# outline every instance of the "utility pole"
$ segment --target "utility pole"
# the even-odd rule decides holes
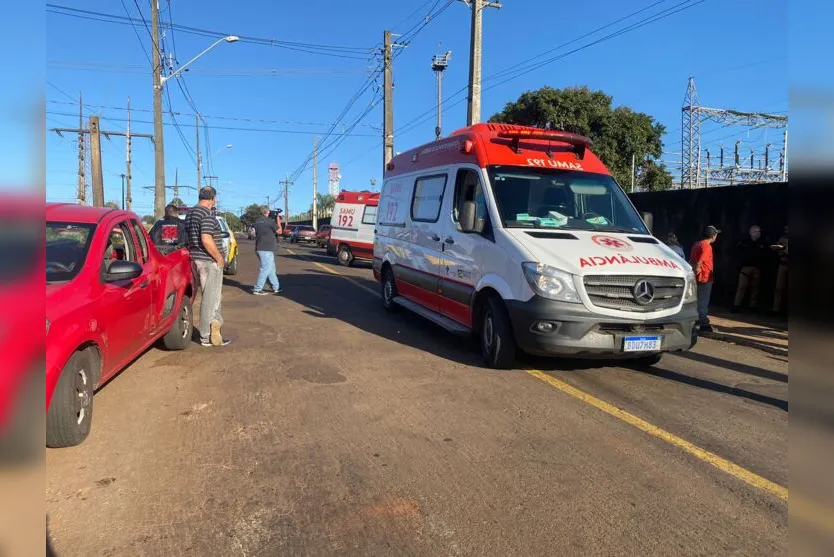
[[[179,194],[178,173],[178,168],[176,168],[175,171],[175,180],[173,192],[174,192],[174,198],[179,200],[180,199]]]
[[[126,141],[126,173],[124,177],[126,180],[126,195],[125,202],[122,206],[128,210],[132,209],[132,177],[131,173],[132,151],[130,120],[130,99],[128,96],[127,105],[127,116]]]
[[[392,34],[389,29],[384,32],[384,46],[383,59],[384,63],[383,78],[384,113],[383,124],[383,170],[387,167],[388,162],[393,158],[394,152],[394,146],[393,99],[392,51]]]
[[[100,132],[100,124],[99,117],[94,115],[90,117],[89,123],[91,154],[91,175],[92,181],[93,203],[94,207],[104,207],[104,192],[101,153]]]
[[[634,191],[635,183],[635,177],[636,155],[632,153],[631,175],[631,193],[635,192]]]
[[[472,10],[471,23],[470,58],[467,115],[467,125],[471,126],[480,122],[481,110],[481,77],[482,55],[482,12],[484,8],[491,7],[499,9],[503,6],[499,3],[486,0],[465,0]]]
[[[83,129],[83,110],[82,93],[79,91],[79,116],[78,139],[78,190],[77,195],[78,203],[82,205],[86,205],[86,190],[85,167],[85,160],[84,153],[85,149],[84,140],[85,135]]]
[[[154,135],[155,167],[154,210],[156,218],[163,218],[165,204],[165,180],[162,108],[162,81],[161,77],[162,63],[159,46],[159,17],[158,0],[150,0],[151,18],[151,29],[152,47],[151,51],[153,84]]]
[[[432,69],[435,73],[436,81],[437,103],[437,108],[435,136],[437,140],[441,139],[442,133],[442,82],[444,73],[448,66],[448,63],[451,57],[451,51],[447,51],[444,55],[435,55],[432,61]]]
[[[311,214],[313,228],[318,231],[317,218],[317,151],[318,145],[317,136],[314,136],[313,156],[312,179],[313,198],[312,205],[312,216]]]
[[[781,180],[786,183],[787,179],[788,150],[788,132],[787,127],[784,132],[783,141],[783,146],[781,160],[782,158],[781,167]]]
[[[289,179],[289,174],[287,174],[286,179],[278,182],[283,186],[284,206],[284,222],[288,222],[289,216],[289,209],[288,205],[289,189],[294,183]]]
[[[126,209],[125,185],[125,183],[126,174],[124,174],[123,172],[120,176],[122,181],[121,183],[122,191],[122,210]]]
[[[197,166],[197,186],[198,190],[200,189],[202,165],[202,161],[200,149],[200,142],[199,119],[199,115],[195,115],[196,144]]]

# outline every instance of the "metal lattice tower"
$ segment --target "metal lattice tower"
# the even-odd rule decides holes
[[[714,108],[700,106],[694,77],[690,77],[682,109],[681,166],[680,188],[692,188],[720,184],[749,183],[772,181],[787,181],[787,131],[788,117],[783,115]],[[771,156],[770,143],[765,146],[763,159],[759,158],[757,167],[755,149],[751,149],[749,159],[740,155],[740,141],[736,141],[732,164],[725,165],[724,149],[722,145],[718,167],[713,167],[713,158],[708,148],[706,152],[706,159],[702,159],[701,138],[701,124],[708,121],[720,124],[724,127],[737,126],[746,127],[748,131],[767,128],[784,129],[783,140],[778,169],[770,164],[776,158]]]
[[[328,167],[328,191],[329,195],[335,198],[339,194],[341,177],[340,170],[338,163],[330,163]]]
[[[442,87],[443,75],[448,66],[451,55],[451,51],[447,51],[444,55],[435,55],[432,60],[432,68],[436,77],[436,93],[437,97],[436,106],[436,121],[435,136],[436,140],[440,140],[442,133]]]

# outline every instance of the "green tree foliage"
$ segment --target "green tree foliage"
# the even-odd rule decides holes
[[[231,230],[236,231],[241,231],[242,229],[241,220],[235,213],[226,211],[221,214],[225,219]]]
[[[252,224],[258,219],[262,216],[261,210],[263,206],[258,204],[252,204],[245,208],[242,216],[239,220],[244,224],[248,226]]]
[[[316,197],[317,199],[317,207],[320,212],[333,209],[335,205],[336,201],[335,197],[329,194],[325,194],[317,193]],[[312,204],[309,210],[312,211]]]
[[[538,90],[525,92],[517,101],[506,103],[504,110],[492,116],[489,122],[526,125],[543,128],[549,126],[553,128],[588,136],[594,143],[593,150],[611,171],[618,183],[626,190],[630,189],[632,156],[636,158],[636,187],[651,190],[663,190],[671,186],[672,179],[665,166],[657,160],[661,156],[663,145],[661,139],[666,127],[655,121],[652,116],[634,111],[624,106],[612,108],[612,97],[601,91],[593,91],[584,86],[555,89],[547,86]]]
[[[152,225],[156,222],[156,218],[152,215],[143,215],[141,221],[145,224]]]
[[[121,207],[119,204],[114,201],[109,201],[104,204],[105,209],[106,208],[115,209],[120,209]]]

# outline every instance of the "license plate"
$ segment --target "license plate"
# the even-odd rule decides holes
[[[630,336],[624,338],[624,352],[658,351],[661,349],[661,336]]]

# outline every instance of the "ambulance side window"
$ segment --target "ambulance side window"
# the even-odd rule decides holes
[[[453,213],[453,219],[457,224],[459,215],[464,203],[468,201],[474,201],[476,204],[476,230],[480,232],[484,229],[488,220],[486,200],[479,176],[478,172],[472,169],[460,169],[457,174],[455,190]]]
[[[447,176],[444,174],[421,177],[417,178],[414,187],[411,208],[411,215],[412,221],[434,223],[438,221],[446,185]]]

